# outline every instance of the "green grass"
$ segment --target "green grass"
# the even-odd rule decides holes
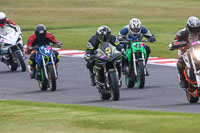
[[[200,114],[180,113],[163,112],[155,111],[126,110],[113,109],[109,108],[93,107],[77,105],[52,104],[46,103],[29,102],[21,101],[11,101],[7,100],[5,101],[0,101],[0,128],[2,133],[28,133],[26,132],[32,133],[36,132],[47,133],[81,133],[131,133],[129,132],[138,133],[166,133],[179,132],[183,133],[194,132],[198,132],[199,128]]]
[[[192,15],[198,16],[200,12],[199,9],[200,1],[198,0],[128,0],[2,0],[0,5],[1,11],[4,11],[7,15],[10,18],[20,25],[23,31],[24,37],[24,43],[26,43],[28,37],[34,30],[35,25],[41,23],[45,24],[50,31],[55,34],[56,37],[64,43],[64,48],[71,49],[76,49],[85,50],[86,48],[87,42],[90,36],[95,33],[97,27],[103,24],[110,26],[113,34],[117,35],[121,28],[128,23],[131,18],[136,17],[140,18],[143,24],[150,29],[153,34],[157,37],[157,43],[153,44],[148,44],[151,46],[152,52],[151,56],[170,57],[177,58],[177,51],[171,52],[168,49],[168,44],[173,41],[175,36],[176,32],[185,27],[188,17]]]

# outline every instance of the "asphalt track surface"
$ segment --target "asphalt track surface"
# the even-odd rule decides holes
[[[156,65],[152,65],[148,64],[148,70],[151,76],[146,77],[146,81],[145,88],[141,89],[138,88],[136,84],[134,88],[127,88],[124,83],[124,76],[123,79],[123,84],[120,90],[120,97],[119,101],[105,100],[101,100],[98,93],[97,88],[90,86],[89,72],[86,68],[83,58],[61,57],[61,62],[60,62],[58,71],[59,73],[59,78],[57,81],[57,89],[54,93],[49,90],[45,91],[40,91],[37,81],[29,78],[28,72],[10,72],[5,64],[1,63],[0,66],[0,99],[22,100],[53,103],[71,104],[75,104],[107,107],[125,109],[131,109],[154,110],[166,111],[181,112],[185,112],[200,113],[200,104],[191,104],[188,102],[184,91],[179,87],[177,79],[177,71],[175,67],[162,66]]]

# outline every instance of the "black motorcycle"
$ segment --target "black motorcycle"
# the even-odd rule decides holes
[[[120,52],[116,50],[116,47],[115,47],[108,42],[104,42],[95,52],[95,63],[94,67],[95,79],[96,86],[99,92],[100,98],[103,100],[107,100],[111,98],[115,101],[119,100],[120,94],[119,89],[121,86],[121,56],[122,56]]]

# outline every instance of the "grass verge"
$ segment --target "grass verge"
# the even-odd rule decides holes
[[[53,104],[47,103],[43,103],[22,101],[0,100],[0,128],[2,133],[28,133],[26,132],[32,133],[36,132],[49,133],[81,133],[121,133],[127,133],[131,132],[138,133],[165,133],[180,132],[182,133],[195,132],[199,130],[199,126],[198,123],[200,119],[200,114],[180,113],[165,112],[153,111],[129,110],[114,109],[108,108],[95,107],[76,105]]]

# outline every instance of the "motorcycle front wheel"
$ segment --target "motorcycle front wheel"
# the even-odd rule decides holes
[[[137,80],[138,86],[140,89],[144,88],[145,83],[145,79],[144,68],[143,61],[138,61],[137,72]]]
[[[116,76],[116,72],[113,72],[109,73],[109,76],[111,88],[112,99],[115,101],[119,100],[120,95],[119,91],[119,87],[118,83],[119,85],[119,80],[117,74]]]
[[[53,64],[49,64],[47,67],[48,79],[49,85],[49,89],[50,87],[51,91],[56,91],[56,79],[55,72],[53,66]]]

